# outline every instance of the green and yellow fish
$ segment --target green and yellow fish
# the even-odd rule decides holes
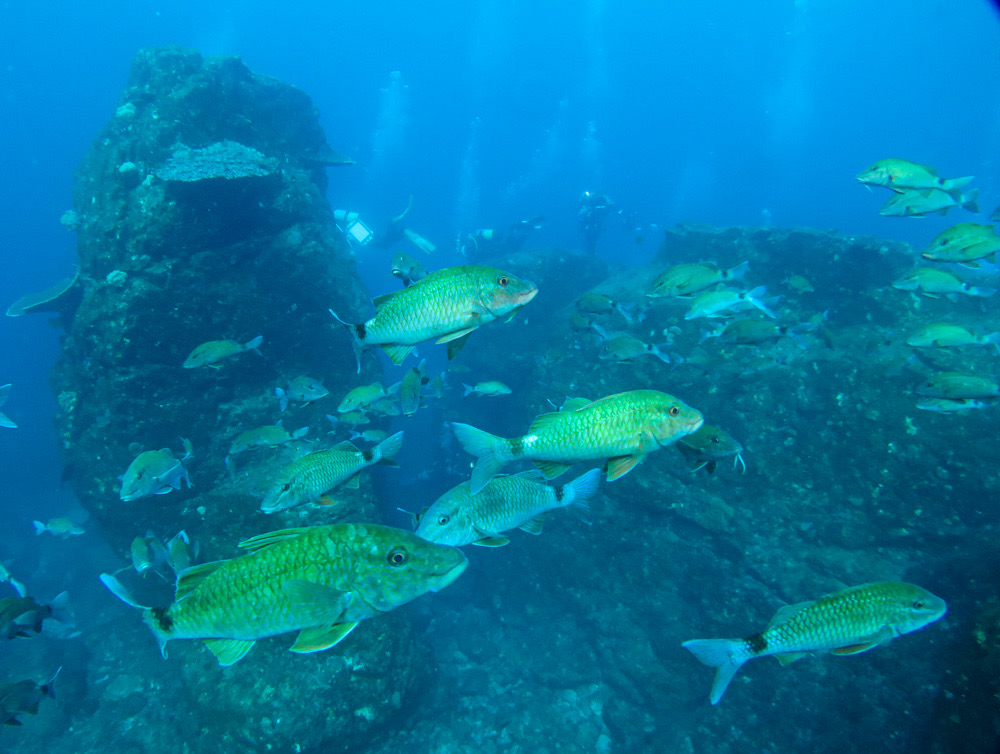
[[[263,340],[263,336],[258,336],[243,344],[230,340],[221,340],[205,342],[195,348],[184,361],[183,368],[190,369],[205,366],[218,369],[222,367],[219,362],[239,355],[246,351],[251,350],[257,351]]]
[[[932,376],[916,388],[915,392],[920,395],[930,397],[956,400],[967,399],[1000,397],[1000,385],[995,379],[970,374],[955,372],[944,372]]]
[[[976,260],[992,257],[994,262],[996,253],[1000,250],[1000,236],[997,236],[994,226],[989,224],[959,223],[941,232],[935,237],[921,254],[923,258],[939,262],[952,262],[975,268],[979,266]]]
[[[655,279],[645,296],[652,298],[665,297],[681,297],[688,296],[724,282],[729,282],[743,278],[749,266],[748,261],[726,270],[721,270],[713,263],[706,263],[684,264],[673,266],[662,273]]]
[[[655,390],[636,390],[608,396],[575,409],[542,414],[536,418],[525,435],[517,438],[502,438],[465,424],[453,423],[455,434],[464,449],[478,459],[472,473],[471,492],[478,494],[499,470],[509,462],[520,459],[532,460],[548,479],[556,478],[576,462],[606,459],[607,480],[612,481],[626,474],[654,450],[667,446],[698,429],[703,423],[702,415],[675,397]]]
[[[476,265],[461,265],[439,270],[403,289],[374,298],[375,316],[361,324],[350,324],[336,318],[348,328],[360,370],[360,359],[364,350],[380,345],[392,361],[398,365],[412,352],[418,343],[435,338],[437,343],[447,343],[449,360],[456,355],[474,330],[499,318],[511,316],[533,299],[539,290],[535,285],[496,268]]]
[[[502,532],[517,528],[535,535],[541,534],[545,514],[552,510],[573,505],[584,507],[599,487],[600,470],[592,469],[565,485],[557,487],[545,484],[544,476],[536,469],[513,475],[496,475],[478,494],[472,495],[469,482],[464,482],[446,492],[416,518],[418,524],[417,535],[432,542],[454,546],[475,545],[493,547],[507,545],[509,537],[500,536]]]
[[[364,468],[379,463],[390,463],[401,447],[403,432],[399,431],[369,450],[361,451],[349,441],[345,441],[328,450],[314,452],[297,459],[283,468],[266,494],[259,510],[269,514],[307,503],[317,503],[334,504],[323,499],[325,493],[342,484],[351,489],[358,489],[360,473]]]
[[[959,347],[971,345],[994,345],[1000,353],[1000,331],[985,335],[977,335],[965,327],[946,322],[939,322],[920,328],[906,339],[906,344],[914,347]]]
[[[743,446],[727,432],[719,427],[703,424],[697,431],[680,439],[675,446],[690,463],[692,473],[704,468],[711,475],[717,467],[717,461],[731,457],[734,459],[733,468],[740,466],[745,474],[746,465],[742,457]]]
[[[778,611],[765,630],[744,639],[715,639],[686,641],[682,644],[703,663],[717,669],[710,696],[712,705],[718,704],[732,679],[743,664],[752,658],[773,655],[785,666],[809,653],[858,654],[888,643],[897,636],[915,631],[942,618],[948,609],[945,601],[916,585],[899,582],[876,582],[848,588],[813,601],[787,606]]]
[[[410,532],[373,524],[342,524],[275,531],[239,543],[248,553],[232,559],[212,562],[190,568],[179,577],[174,601],[168,608],[150,608],[136,603],[124,586],[109,574],[101,574],[101,582],[125,603],[141,609],[164,657],[167,642],[174,639],[202,639],[224,667],[241,660],[259,639],[293,631],[300,632],[290,651],[301,653],[318,652],[332,647],[350,633],[360,621],[394,609],[430,591],[435,592],[451,584],[465,569],[468,561],[459,549],[427,542]]]
[[[938,189],[947,193],[957,200],[961,194],[961,190],[973,180],[972,176],[953,179],[944,179],[938,176],[937,171],[931,167],[896,158],[888,158],[877,161],[859,174],[856,179],[863,184],[886,187],[898,192],[910,190]]]
[[[233,455],[244,452],[254,447],[267,447],[272,448],[303,438],[308,432],[310,427],[303,427],[293,433],[290,433],[279,424],[273,425],[266,425],[242,432],[233,439],[227,455]]]
[[[920,267],[909,271],[892,283],[893,288],[900,290],[918,293],[931,298],[935,298],[942,294],[954,298],[956,294],[984,297],[992,296],[996,293],[996,289],[970,285],[949,272],[940,269],[927,267]]]

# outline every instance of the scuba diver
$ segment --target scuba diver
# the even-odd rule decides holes
[[[339,209],[334,211],[334,218],[337,228],[344,234],[353,250],[374,242],[378,248],[389,248],[405,237],[422,251],[428,254],[432,253],[436,247],[432,242],[410,229],[403,226],[403,221],[412,206],[413,198],[411,194],[407,206],[402,213],[389,219],[383,232],[377,235],[360,218],[358,213]]]
[[[482,256],[489,252],[494,252],[498,254],[511,254],[521,249],[532,232],[543,227],[546,223],[546,218],[540,215],[513,223],[506,230],[486,229],[477,229],[457,239],[457,247],[459,252],[471,258]]]
[[[606,195],[594,192],[586,191],[581,196],[577,218],[581,231],[584,236],[584,249],[587,254],[595,254],[597,242],[602,232],[606,215],[613,209],[614,205]]]

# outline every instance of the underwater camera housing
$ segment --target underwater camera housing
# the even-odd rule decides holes
[[[373,236],[373,232],[359,217],[358,212],[349,212],[342,210],[335,210],[334,217],[338,227],[345,235],[351,245],[364,246],[371,242]]]

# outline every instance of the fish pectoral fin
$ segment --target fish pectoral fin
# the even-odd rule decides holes
[[[806,656],[808,654],[804,652],[792,652],[788,653],[776,654],[774,656],[782,666],[788,665]]]
[[[642,457],[633,456],[621,456],[608,459],[606,467],[607,471],[606,478],[609,482],[613,481],[625,475],[641,462]]]
[[[542,532],[546,514],[542,514],[537,516],[519,527],[524,532],[534,535],[540,535]]]
[[[392,360],[394,364],[399,365],[415,350],[415,346],[383,344],[382,347],[387,356]]]
[[[474,545],[486,547],[500,547],[508,544],[510,540],[506,537],[498,535],[491,535],[470,543]]]
[[[360,471],[349,478],[343,485],[345,488],[352,489],[359,489],[360,485]]]
[[[226,667],[233,665],[244,657],[254,645],[256,641],[250,641],[227,639],[206,639],[202,641],[208,649],[215,655],[220,665]]]
[[[193,566],[182,573],[178,578],[174,597],[175,601],[179,601],[189,594],[201,584],[206,578],[223,565],[229,560],[220,560]]]
[[[315,620],[315,625],[330,626],[337,622],[342,615],[344,610],[346,593],[333,587],[315,583],[302,579],[291,579],[282,583],[281,587],[284,592],[293,602],[298,603],[295,607],[296,611],[306,613],[308,619],[303,621],[311,623]]]
[[[447,355],[449,361],[453,360],[467,343],[470,333],[468,333],[460,338],[447,342]]]
[[[309,526],[299,528],[291,528],[279,530],[255,536],[241,542],[237,546],[252,553],[253,553],[280,542],[298,537],[310,530]]]
[[[328,495],[324,494],[314,501],[312,502],[316,505],[323,506],[333,506],[338,504],[338,501]],[[350,486],[349,484],[344,486]]]
[[[838,655],[851,655],[866,652],[879,646],[879,642],[864,642],[862,643],[854,644],[833,649],[831,653]]]
[[[534,463],[538,470],[543,474],[546,479],[552,479],[557,477],[566,472],[572,465],[553,461],[535,460]]]
[[[356,622],[334,624],[333,626],[318,626],[304,629],[299,633],[295,643],[291,646],[289,651],[297,653],[309,653],[323,651],[336,645],[348,635],[359,624]]]
[[[814,601],[807,601],[786,605],[780,608],[775,614],[769,623],[768,628],[785,623],[800,612],[814,604]]]
[[[476,329],[479,325],[471,327],[465,328],[447,334],[442,336],[435,341],[436,344],[442,344],[451,342],[462,338],[468,335]]]

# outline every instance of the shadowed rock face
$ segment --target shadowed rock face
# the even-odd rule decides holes
[[[201,537],[229,547],[238,539],[286,523],[262,518],[252,483],[236,488],[222,462],[233,435],[280,418],[273,389],[304,372],[331,385],[357,379],[351,350],[340,328],[331,328],[328,307],[342,312],[365,307],[367,298],[346,249],[337,238],[325,195],[326,165],[338,163],[323,134],[314,105],[305,93],[271,78],[254,74],[235,58],[204,59],[194,51],[166,48],[139,52],[115,115],[97,138],[77,171],[75,190],[80,278],[84,292],[53,376],[64,460],[73,471],[72,483],[83,504],[100,520],[114,548],[126,554],[130,540],[150,528],[163,537],[185,526],[212,529]],[[127,503],[118,500],[119,477],[139,452],[168,446],[180,455],[179,435],[192,440],[195,458],[187,463],[195,488]],[[208,340],[232,339],[243,343],[263,335],[260,355],[248,352],[213,369],[185,370],[181,366],[191,349]],[[288,421],[320,430],[329,406],[298,407]]]

